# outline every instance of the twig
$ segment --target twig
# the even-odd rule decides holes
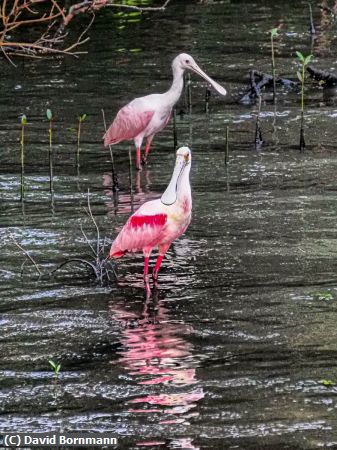
[[[96,258],[97,256],[97,254],[95,250],[91,244],[86,234],[83,229],[82,224],[80,224],[80,227],[82,234],[84,237],[86,241],[86,242],[89,246],[93,253]]]
[[[0,4],[0,22],[2,22],[0,29],[0,47],[5,58],[11,63],[10,55],[37,57],[36,55],[62,55],[69,54],[74,56],[87,52],[74,52],[74,49],[86,43],[90,37],[85,36],[95,20],[95,16],[94,12],[106,7],[111,7],[121,9],[135,10],[140,12],[147,11],[164,11],[171,0],[166,0],[161,6],[155,7],[138,6],[116,3],[112,0],[83,0],[73,4],[69,7],[68,11],[59,4],[58,0],[10,0],[2,0]],[[61,48],[67,34],[63,32],[75,16],[88,13],[92,13],[92,18],[87,26],[74,43],[65,48]],[[9,33],[18,32],[18,36],[23,34],[19,32],[24,26],[30,27],[34,25],[45,27],[39,38],[32,42],[16,42],[14,36],[13,40],[8,38]],[[68,4],[71,2],[64,2]]]
[[[100,238],[100,234],[98,226],[95,220],[91,210],[90,199],[90,191],[88,188],[87,200],[88,210],[90,217],[92,220],[96,229],[97,233],[97,249],[96,253],[97,257],[97,259],[99,254]]]
[[[42,273],[34,260],[26,250],[17,242],[14,236],[10,233],[9,232],[9,237],[13,242],[23,253],[31,262],[35,267],[40,276],[42,275]]]
[[[91,263],[90,262],[80,258],[73,258],[71,259],[66,261],[62,263],[49,274],[53,274],[54,273],[65,265],[72,262],[80,262],[83,264],[90,266],[93,271],[95,276],[97,277],[97,274],[95,266]]]

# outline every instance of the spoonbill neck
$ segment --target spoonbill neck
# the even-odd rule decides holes
[[[172,107],[176,104],[180,97],[183,89],[184,83],[184,77],[183,79],[184,70],[177,66],[173,66],[173,79],[172,84],[170,88],[166,93],[166,96],[169,102],[172,106]]]
[[[180,202],[184,202],[187,200],[190,205],[191,203],[191,188],[189,178],[189,177],[191,165],[190,162],[184,169],[181,175],[178,180],[177,187],[177,201]]]
[[[168,186],[161,198],[162,203],[168,206],[173,204],[177,202],[183,202],[187,199],[190,204],[191,202],[191,191],[189,179],[190,163],[186,164],[184,163],[177,163]]]

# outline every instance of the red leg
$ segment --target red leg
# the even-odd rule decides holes
[[[144,272],[143,274],[145,283],[146,283],[148,279],[148,275],[149,259],[151,254],[152,248],[153,247],[146,247],[143,249],[144,261]]]
[[[156,263],[155,268],[154,268],[152,276],[154,280],[157,280],[158,278],[158,274],[162,261],[164,257],[164,255],[159,255],[157,260]]]
[[[142,148],[138,147],[136,149],[136,166],[137,170],[141,170],[141,149]]]
[[[159,251],[159,255],[154,269],[152,274],[153,280],[157,281],[158,277],[158,273],[163,259],[171,243],[167,243],[169,244],[160,244],[158,247]]]
[[[147,161],[148,154],[150,150],[151,143],[153,138],[153,136],[149,137],[151,138],[148,138],[146,143],[144,156],[142,160],[142,164],[144,164],[145,165]]]
[[[147,280],[148,272],[149,260],[149,256],[145,256],[144,261],[144,276],[143,274],[144,280]]]

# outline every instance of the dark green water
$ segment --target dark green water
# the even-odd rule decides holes
[[[317,36],[312,44],[308,31],[307,2],[257,0],[213,2],[173,1],[165,13],[145,14],[141,17],[106,10],[98,15],[85,54],[79,59],[17,60],[17,70],[1,61],[0,144],[0,313],[0,431],[109,431],[119,439],[119,448],[188,449],[312,449],[337,447],[337,390],[324,385],[322,380],[337,381],[337,277],[336,273],[337,201],[336,114],[333,97],[327,98],[320,86],[307,83],[306,152],[299,154],[299,90],[279,89],[276,116],[268,93],[262,101],[261,123],[265,144],[258,152],[253,148],[257,107],[236,102],[247,85],[249,69],[270,70],[268,30],[283,22],[282,32],[276,42],[276,68],[281,75],[296,79],[295,50],[315,54],[314,65],[337,71],[337,25],[329,25],[318,6],[326,2],[313,2]],[[147,200],[159,197],[170,179],[174,158],[172,123],[155,138],[147,168],[140,174],[132,173],[133,193],[130,197],[128,151],[133,145],[125,142],[114,147],[120,189],[117,203],[112,196],[109,152],[102,147],[102,107],[110,123],[118,109],[134,97],[167,89],[171,80],[170,62],[181,50],[192,54],[203,69],[230,90],[225,101],[212,93],[209,114],[205,114],[205,83],[192,74],[192,114],[178,115],[178,142],[192,147],[193,220],[185,235],[174,243],[163,264],[158,290],[146,301],[142,279],[142,257],[124,257],[118,265],[119,285],[98,287],[81,267],[69,266],[51,278],[46,274],[67,258],[87,258],[90,252],[80,230],[81,223],[90,238],[95,236],[91,221],[84,212],[88,188],[91,193],[91,206],[103,236],[110,242],[131,211]],[[26,113],[26,201],[20,203],[19,114]],[[54,198],[49,195],[47,107],[54,113]],[[20,277],[24,256],[9,239],[9,232],[32,254],[45,274],[40,280],[28,263]],[[76,134],[68,129],[76,126],[77,116],[86,113],[88,117],[82,131],[79,171],[76,167]],[[225,126],[230,126],[230,165],[224,166]],[[62,363],[58,385],[54,383],[47,359]],[[187,111],[182,97],[177,110]]]

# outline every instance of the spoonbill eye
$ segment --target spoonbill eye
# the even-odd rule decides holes
[[[190,63],[190,61],[191,60],[187,59],[186,58],[185,63]]]

